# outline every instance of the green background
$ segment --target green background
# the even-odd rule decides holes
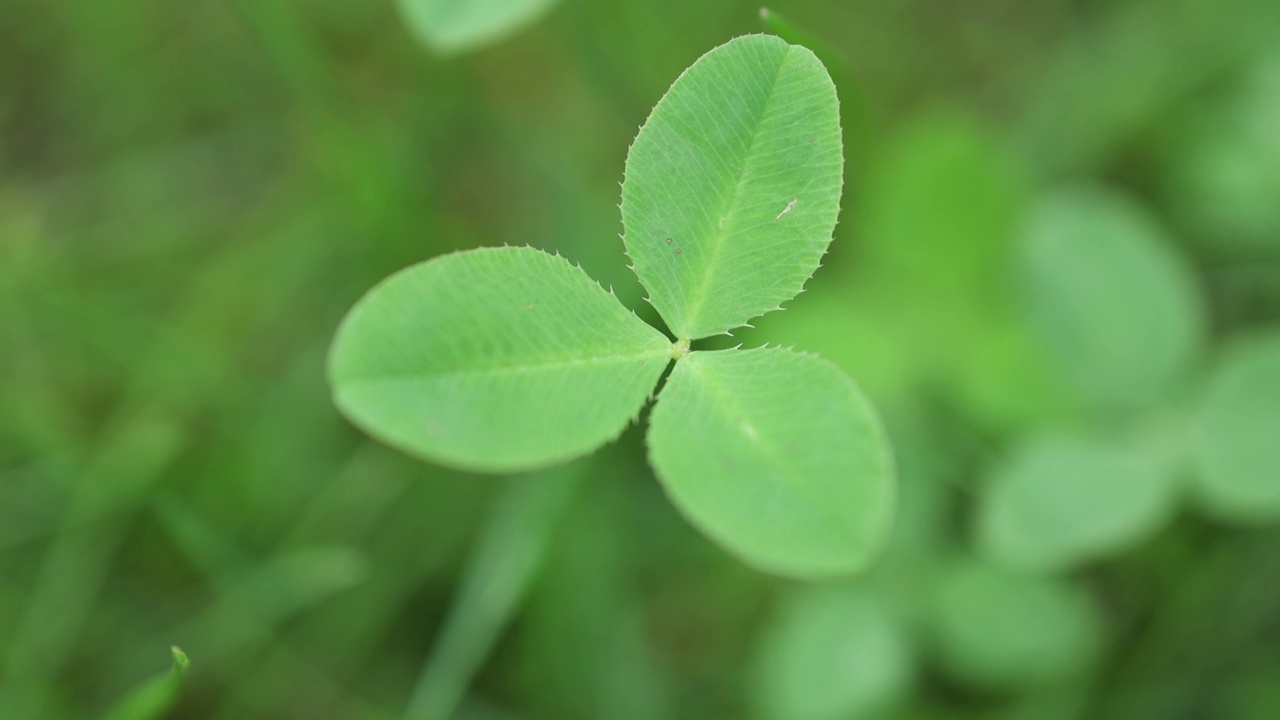
[[[810,45],[829,67],[841,99],[846,157],[843,211],[831,252],[804,295],[732,342],[794,344],[840,363],[884,414],[899,468],[901,505],[891,548],[867,577],[811,586],[750,571],[689,526],[653,480],[636,427],[594,459],[537,477],[479,477],[419,463],[370,441],[338,417],[324,379],[324,358],[341,315],[376,281],[410,264],[457,249],[507,243],[560,251],[655,324],[622,254],[619,189],[627,147],[655,101],[697,56],[735,36],[762,30],[756,5],[726,0],[562,3],[532,24],[467,53],[443,58],[416,42],[392,0],[3,1],[0,31],[0,718],[98,718],[168,667],[176,643],[192,660],[173,718],[394,718],[456,695],[459,719],[1270,718],[1280,716],[1280,525],[1277,495],[1280,362],[1248,361],[1224,380],[1219,367],[1280,333],[1280,6],[1272,0],[1132,0],[779,2],[789,40]],[[1109,529],[1104,543],[1061,512],[1044,525],[1089,549],[1071,568],[1003,568],[976,528],[994,475],[1009,483],[1012,451],[1060,434],[1121,444],[1174,486],[1168,506],[1131,511],[1142,532]],[[1028,257],[1029,237],[1107,237],[1129,238]],[[1106,488],[1060,507],[1111,507]],[[1071,467],[1036,479],[1070,490]]]

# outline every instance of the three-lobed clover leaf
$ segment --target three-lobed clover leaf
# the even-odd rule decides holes
[[[627,253],[675,341],[640,320],[575,265],[532,248],[484,248],[433,259],[395,274],[371,290],[349,313],[335,339],[328,368],[336,404],[356,425],[388,444],[431,461],[479,472],[511,472],[553,465],[591,452],[619,435],[642,409],[671,360],[675,366],[658,396],[649,431],[650,461],[673,502],[691,522],[732,553],[760,569],[800,577],[828,576],[863,569],[887,538],[895,492],[890,451],[878,417],[855,384],[834,365],[817,357],[779,348],[690,351],[691,341],[737,328],[798,294],[827,249],[838,211],[843,166],[836,94],[828,74],[811,52],[768,35],[740,37],[707,53],[682,75],[655,108],[628,154],[622,204]]]

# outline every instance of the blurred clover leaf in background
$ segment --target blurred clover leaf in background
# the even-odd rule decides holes
[[[1056,434],[1026,437],[1012,449],[995,472],[979,501],[977,530],[980,543],[991,557],[1012,568],[1030,571],[1063,571],[1128,548],[1155,533],[1174,513],[1179,488],[1171,468],[1118,441],[1087,436]]]
[[[1280,514],[1280,336],[1271,334],[1238,343],[1213,371],[1200,414],[1194,452],[1198,469],[1196,490],[1203,506],[1214,515],[1225,519],[1253,523],[1274,521]]]
[[[691,342],[738,328],[799,294],[832,240],[844,172],[836,89],[821,62],[808,50],[768,35],[738,37],[701,57],[658,102],[628,153],[622,199],[625,252],[676,342],[648,325],[569,261],[529,247],[483,248],[436,258],[394,274],[363,297],[343,321],[331,350],[329,375],[336,405],[355,424],[382,441],[426,460],[470,471],[504,473],[551,466],[590,453],[619,436],[641,411],[672,359],[675,363],[650,417],[649,458],[670,498],[693,524],[742,560],[767,572],[817,578],[865,569],[887,538],[896,493],[888,442],[875,410],[838,366],[815,356],[779,348],[691,351]]]
[[[413,33],[431,50],[446,55],[465,52],[497,41],[535,21],[557,4],[558,0],[399,0],[400,9]]]
[[[1102,613],[1088,592],[1068,579],[1054,576],[1038,577],[1015,574],[971,558],[958,559],[941,580],[937,591],[933,633],[938,662],[954,677],[974,687],[990,691],[1009,690],[1067,680],[1086,672],[1104,642]]]
[[[1064,383],[1087,408],[1113,412],[1138,410],[1155,402],[1187,376],[1205,338],[1205,311],[1191,268],[1143,207],[1119,192],[1099,187],[1080,186],[1062,189],[1044,196],[1032,209],[1021,252],[1031,326]]]
[[[1280,52],[1272,51],[1255,62],[1224,96],[1205,103],[1176,125],[1167,143],[1172,149],[1156,176],[1172,213],[1185,224],[1188,235],[1220,256],[1254,258],[1273,252],[1280,241],[1280,133],[1275,130],[1280,113]]]
[[[882,599],[863,589],[825,585],[800,588],[785,598],[778,617],[762,633],[756,649],[753,699],[759,717],[771,720],[838,720],[848,718],[888,717],[911,693],[916,679],[909,633],[885,606]]]

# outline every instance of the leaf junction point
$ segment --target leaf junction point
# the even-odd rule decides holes
[[[672,343],[672,359],[677,361],[689,355],[691,340],[684,338]]]

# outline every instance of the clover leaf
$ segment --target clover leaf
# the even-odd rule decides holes
[[[878,417],[855,384],[834,365],[817,357],[779,348],[691,351],[692,341],[738,328],[798,294],[828,248],[838,211],[843,169],[837,98],[829,75],[811,51],[767,35],[741,37],[709,52],[688,69],[658,103],[628,153],[622,203],[625,251],[675,341],[645,323],[569,261],[528,247],[483,248],[440,257],[403,270],[378,285],[356,304],[338,330],[328,366],[336,406],[356,425],[383,442],[436,463],[479,472],[512,472],[550,466],[591,452],[615,438],[638,416],[671,361],[676,364],[659,393],[649,432],[650,460],[674,504],[698,527],[732,553],[758,568],[786,575],[816,578],[855,571],[868,565],[888,534],[895,490],[890,451]]]
[[[442,55],[451,55],[473,50],[498,41],[539,19],[557,4],[559,0],[398,0],[399,7],[411,31],[429,48]]]

